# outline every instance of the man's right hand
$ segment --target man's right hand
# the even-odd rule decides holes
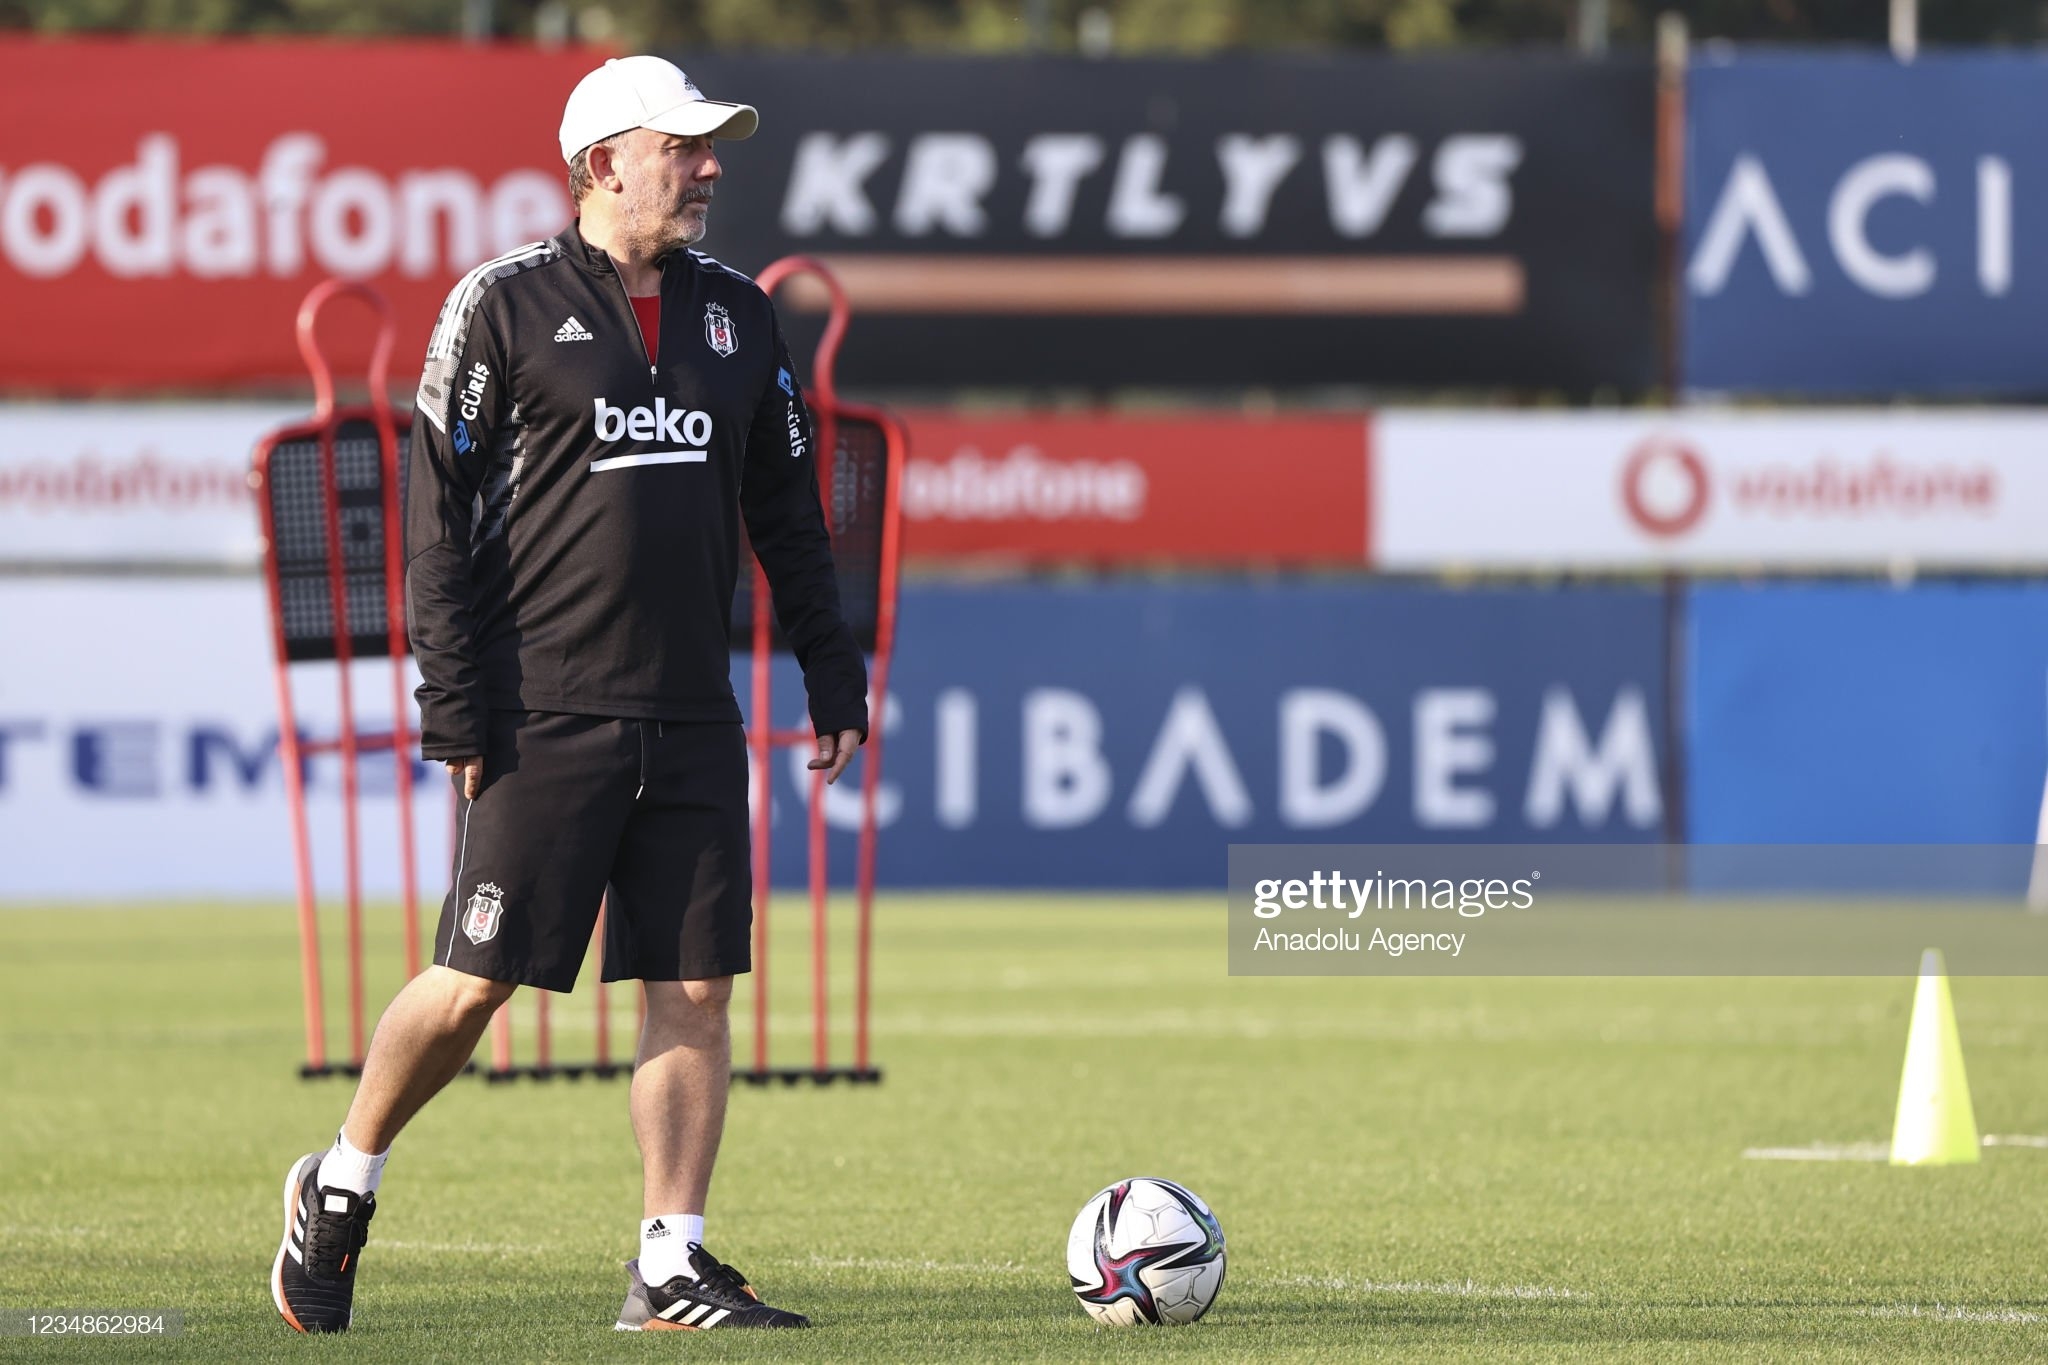
[[[480,793],[483,771],[483,760],[481,755],[445,760],[452,778],[456,779],[465,798],[473,801]]]

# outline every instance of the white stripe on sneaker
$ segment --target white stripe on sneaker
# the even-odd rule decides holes
[[[676,1303],[654,1315],[664,1320],[673,1321],[680,1314],[692,1307],[702,1305],[693,1305],[692,1301],[685,1299],[679,1299]]]
[[[731,1315],[731,1310],[720,1308],[697,1325],[704,1329],[714,1328],[725,1318]]]
[[[694,1325],[701,1318],[711,1311],[711,1305],[699,1303],[682,1320],[684,1325]]]

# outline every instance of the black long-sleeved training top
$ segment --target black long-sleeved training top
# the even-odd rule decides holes
[[[818,491],[814,432],[768,297],[747,277],[694,250],[677,251],[663,262],[657,364],[650,364],[633,309],[611,261],[572,225],[558,237],[512,251],[469,272],[448,295],[429,343],[412,430],[405,521],[409,626],[421,674],[422,752],[430,760],[481,754],[491,707],[677,721],[737,721],[741,715],[730,684],[729,622],[739,557],[738,516],[767,572],[779,622],[804,671],[812,720],[820,734],[867,728],[865,662],[841,615],[835,570]]]

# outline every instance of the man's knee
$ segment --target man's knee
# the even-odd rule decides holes
[[[517,987],[512,983],[499,982],[435,964],[426,969],[450,1019],[459,1024],[472,1025],[487,1021],[492,1014],[512,996]]]
[[[650,1018],[661,1023],[694,1031],[725,1028],[733,987],[733,977],[726,977],[699,980],[644,982]]]

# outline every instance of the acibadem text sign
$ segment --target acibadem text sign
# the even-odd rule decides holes
[[[720,152],[726,164],[704,249],[749,272],[792,251],[822,256],[846,283],[859,321],[841,365],[850,380],[883,384],[1487,384],[1579,388],[1644,385],[1652,365],[1652,79],[1647,63],[1488,56],[1427,60],[1261,56],[1194,62],[1042,59],[696,58],[679,55],[709,96],[758,104],[761,132]]]

